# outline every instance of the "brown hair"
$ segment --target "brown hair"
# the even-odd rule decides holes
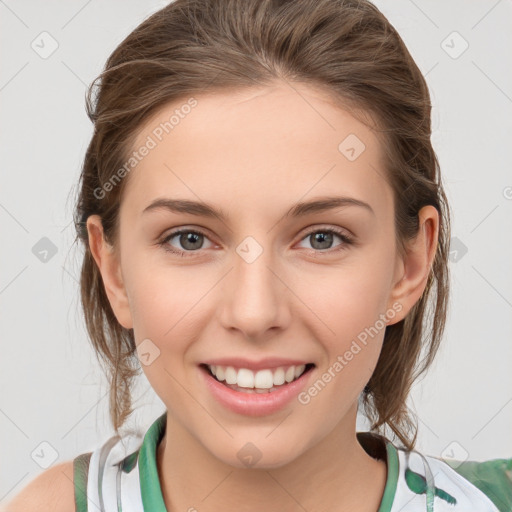
[[[104,70],[91,85],[86,98],[88,116],[94,124],[94,132],[84,159],[75,211],[75,226],[85,249],[81,272],[81,300],[88,332],[98,358],[104,363],[110,386],[110,417],[116,432],[132,412],[131,384],[140,369],[132,329],[126,329],[119,324],[108,301],[100,273],[89,249],[86,220],[90,214],[101,216],[106,240],[116,247],[118,242],[119,206],[127,178],[104,194],[97,194],[126,161],[142,123],[166,103],[204,93],[270,85],[277,79],[324,88],[339,105],[357,115],[370,115],[385,156],[383,165],[394,192],[396,245],[403,256],[407,241],[418,233],[418,211],[425,205],[432,205],[439,211],[440,229],[436,253],[424,293],[403,321],[387,327],[379,361],[362,394],[362,402],[373,431],[390,428],[407,449],[414,449],[418,431],[405,404],[412,384],[433,362],[444,330],[449,297],[448,248],[450,233],[450,212],[441,181],[438,160],[431,144],[431,104],[426,82],[399,35],[382,13],[367,0],[176,0],[148,18],[126,37],[108,58]]]

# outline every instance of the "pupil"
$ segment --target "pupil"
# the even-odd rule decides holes
[[[320,242],[320,244],[325,244],[318,248],[329,248],[329,246],[332,241],[332,234],[328,233],[320,232],[313,235],[315,243],[316,242]]]
[[[191,249],[193,249],[198,248],[193,246],[194,242],[197,242],[198,238],[200,235],[193,233],[187,233],[183,235],[182,236],[182,243],[183,247]],[[193,245],[190,248],[189,244]]]

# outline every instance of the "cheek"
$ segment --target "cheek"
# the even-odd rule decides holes
[[[317,284],[315,293],[311,294],[311,288],[307,291],[312,282],[304,283],[303,289],[307,296],[312,309],[325,324],[332,335],[331,339],[345,342],[358,335],[361,331],[376,324],[380,314],[385,313],[389,291],[388,287],[389,277],[388,272],[379,272],[378,268],[363,265],[359,267],[342,268],[338,272],[330,270],[330,279],[324,278],[320,289]],[[376,325],[382,329],[381,321]]]
[[[324,302],[316,302],[315,308],[323,323],[313,335],[323,346],[324,355],[321,359],[315,379],[300,398],[300,404],[312,405],[310,411],[317,411],[313,416],[323,417],[328,425],[334,425],[357,400],[366,384],[370,379],[377,364],[381,350],[385,332],[385,322],[378,316],[385,312],[382,308],[384,302],[374,290],[373,284],[354,277],[353,281],[346,280],[343,290],[338,289],[334,300],[332,296]]]
[[[314,335],[323,344],[326,355],[320,373],[330,371],[330,376],[326,374],[325,379],[340,383],[342,394],[347,393],[354,396],[359,393],[371,376],[379,358],[386,327],[386,311],[392,265],[391,255],[376,251],[374,253],[369,251],[353,263],[341,266],[337,270],[329,269],[329,275],[317,276],[315,288],[312,281],[303,282],[302,291],[308,298],[310,308],[321,321],[316,320],[311,317],[314,324],[319,326]],[[330,389],[340,388],[336,384]],[[315,289],[315,293],[311,294],[311,289]]]
[[[155,337],[155,342],[167,344],[176,348],[178,339],[183,339],[183,331],[188,330],[197,318],[201,299],[207,294],[210,287],[208,280],[193,277],[190,268],[166,265],[161,262],[152,264],[150,259],[138,258],[134,255],[126,262],[130,269],[129,273],[130,303],[134,321],[134,329],[143,337]]]
[[[184,282],[183,273],[173,272],[173,276],[163,276],[161,268],[157,270],[141,269],[132,275],[131,287],[132,293],[131,307],[132,311],[134,334],[141,362],[141,367],[152,388],[164,403],[176,411],[186,410],[189,406],[187,394],[183,392],[182,384],[187,378],[186,356],[190,346],[199,336],[202,329],[198,316],[201,312],[199,299],[208,289],[200,290]],[[144,353],[149,353],[149,364],[144,364]]]

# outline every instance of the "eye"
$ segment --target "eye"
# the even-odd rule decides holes
[[[332,251],[345,250],[353,243],[353,238],[343,231],[333,228],[326,229],[320,228],[316,228],[315,230],[309,231],[302,241],[307,240],[309,241],[315,251],[320,252],[332,252],[330,251],[334,238],[337,237],[342,240],[342,243],[335,247]]]
[[[202,243],[205,238],[208,239],[206,235],[202,232],[189,229],[182,229],[173,232],[168,235],[159,243],[166,251],[183,256],[188,256],[187,252],[194,252],[199,249],[203,248]],[[185,249],[185,250],[178,248],[174,248],[169,243],[172,239],[177,237],[179,245]]]
[[[206,234],[198,230],[186,229],[181,229],[172,232],[166,236],[163,240],[158,243],[165,251],[185,257],[194,256],[194,252],[204,248],[203,245],[204,239],[209,240]],[[355,242],[353,238],[343,231],[335,228],[323,229],[317,228],[309,232],[300,240],[303,241],[309,238],[310,242],[313,246],[312,250],[316,252],[332,252],[346,249]],[[330,251],[335,236],[337,237],[343,242]],[[170,244],[170,240],[177,238],[177,242],[181,247],[177,247]]]

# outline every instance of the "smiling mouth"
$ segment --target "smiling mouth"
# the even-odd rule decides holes
[[[233,367],[212,366],[205,364],[200,364],[201,369],[218,382],[231,389],[244,393],[259,393],[257,394],[271,393],[283,388],[302,377],[315,367],[314,363],[309,363],[305,365],[282,367],[272,370],[268,369],[254,372],[245,368],[236,369]]]

